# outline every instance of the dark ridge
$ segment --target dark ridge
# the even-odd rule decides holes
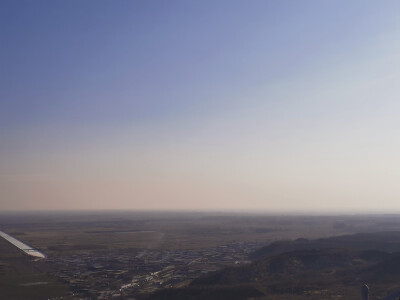
[[[373,273],[371,274],[371,278],[376,278],[378,282],[379,281],[389,281],[393,279],[397,280],[400,276],[400,253],[395,253],[388,258],[380,262],[369,269],[369,271]]]
[[[388,252],[400,252],[400,231],[393,231],[391,232],[362,233],[356,234],[332,237],[313,240],[299,239],[292,241],[278,241],[260,249],[251,255],[251,259],[257,260],[270,255],[280,253],[301,250],[336,248],[340,245],[340,248],[358,250],[378,250]]]
[[[191,285],[218,285],[235,284],[264,281],[283,277],[287,278],[303,274],[322,271],[329,272],[334,272],[350,268],[354,269],[369,265],[378,261],[385,259],[389,254],[379,251],[353,251],[346,249],[324,249],[318,250],[315,249],[311,250],[302,250],[278,254],[270,256],[245,266],[235,267],[230,267],[199,278],[194,280]]]

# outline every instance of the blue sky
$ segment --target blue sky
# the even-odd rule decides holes
[[[400,130],[398,97],[400,5],[397,1],[238,1],[3,1],[0,10],[0,139],[0,182],[4,209],[86,209],[97,208],[186,209],[307,210],[330,211],[400,209],[395,200],[399,195],[393,182],[400,171],[396,150],[400,148],[395,139]],[[115,207],[109,207],[108,198],[115,198]]]

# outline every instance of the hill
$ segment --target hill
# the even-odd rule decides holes
[[[385,232],[381,233],[358,234],[324,239],[276,242],[255,252],[252,256],[254,260],[251,264],[237,267],[229,267],[194,280],[185,288],[161,290],[152,295],[147,299],[239,299],[341,299],[359,299],[360,287],[363,283],[369,284],[373,293],[369,299],[380,299],[384,296],[400,290],[400,253],[392,251],[400,251],[400,232]],[[217,297],[223,293],[228,293],[236,290],[235,298],[227,297]]]
[[[337,248],[359,250],[379,250],[387,252],[400,252],[400,231],[391,231],[389,232],[361,233],[311,240],[301,238],[291,241],[278,241],[260,249],[252,254],[251,259],[256,260],[269,255],[291,251],[311,249],[322,249]]]

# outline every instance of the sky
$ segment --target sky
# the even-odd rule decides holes
[[[130,210],[214,210],[280,212],[400,212],[400,100],[400,1],[343,0],[333,1],[315,0],[243,1],[230,0],[182,1],[174,0],[90,1],[26,1],[2,0],[0,6],[0,210],[64,210],[97,209]]]

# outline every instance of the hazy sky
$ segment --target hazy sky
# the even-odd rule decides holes
[[[211,209],[274,211],[329,211],[400,212],[400,1],[319,1],[244,1],[223,0],[201,1],[80,1],[3,1],[0,5],[0,210],[29,209]]]

